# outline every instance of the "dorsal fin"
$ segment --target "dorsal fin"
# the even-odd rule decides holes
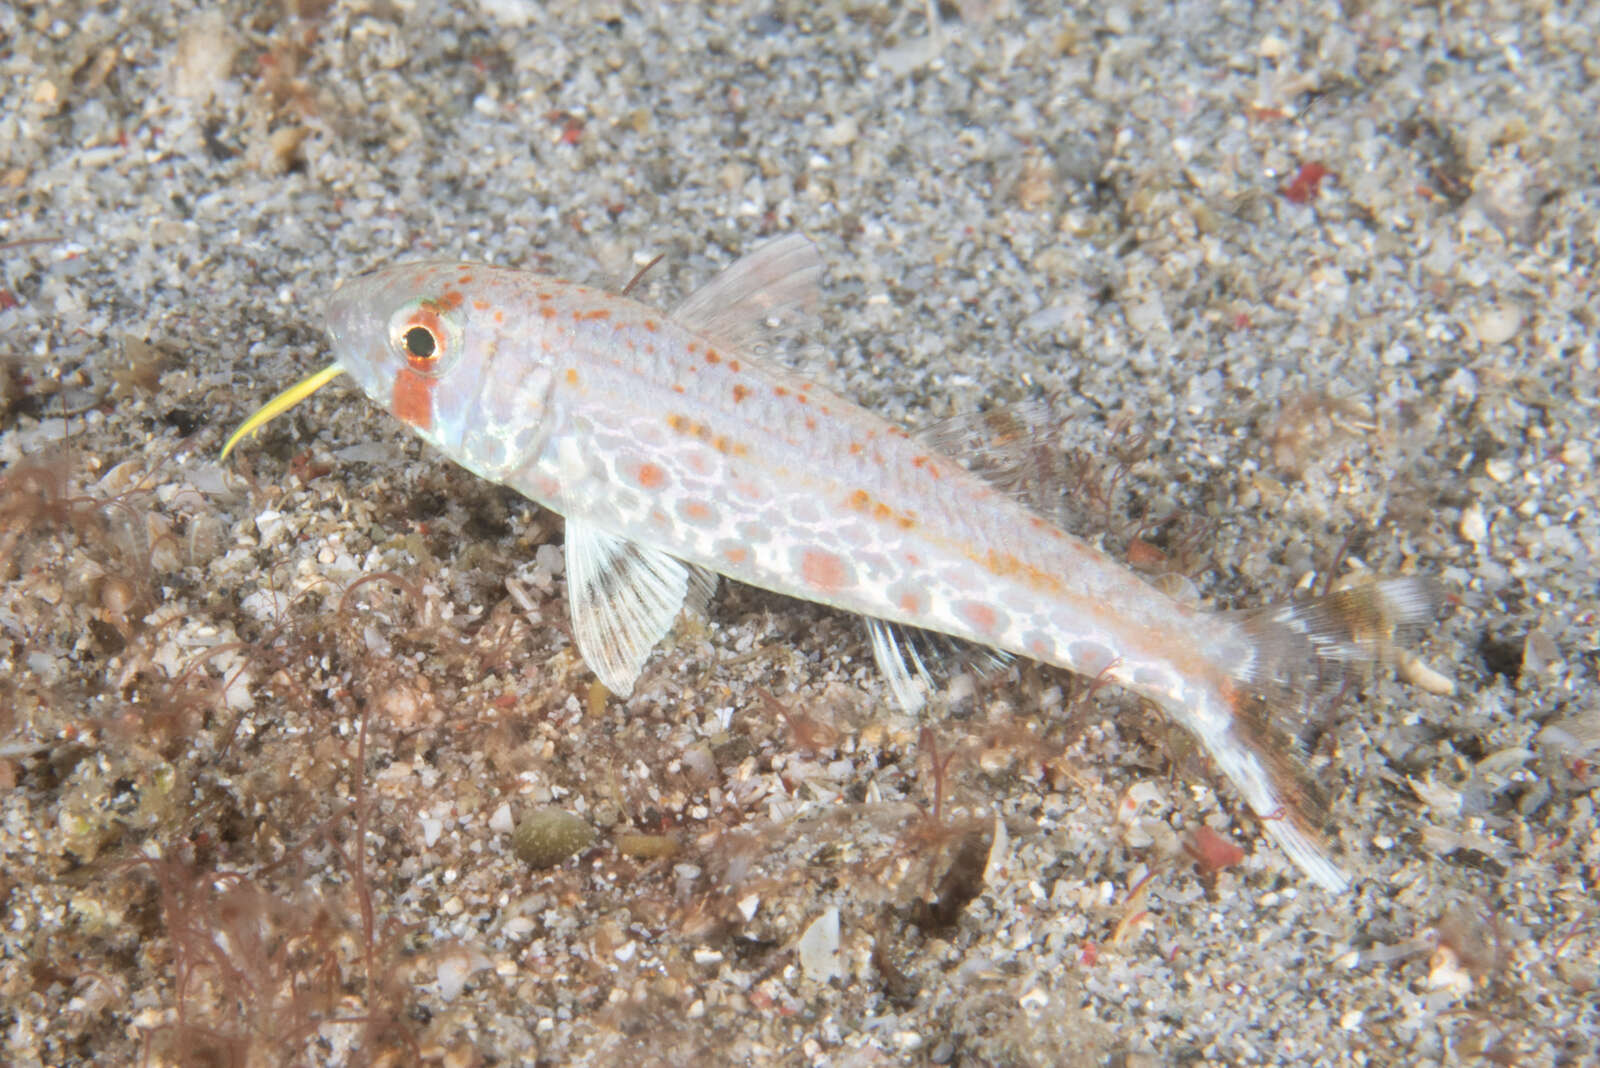
[[[1115,556],[1128,552],[1128,562],[1140,570],[1176,573],[1188,568],[1180,559],[1164,567],[1165,556],[1157,549],[1153,560],[1135,560],[1132,540],[1143,541],[1160,529],[1181,548],[1199,521],[1175,512],[1158,517],[1141,512],[1130,490],[1128,474],[1149,454],[1150,438],[1122,418],[1105,425],[1070,409],[1060,394],[1047,394],[984,410],[958,414],[931,424],[915,436],[1030,510],[1067,530],[1096,542]]]
[[[788,234],[769,241],[752,250],[688,296],[672,312],[672,317],[680,324],[705,337],[732,348],[749,351],[769,329],[768,321],[815,309],[820,300],[819,282],[823,264],[816,246],[802,234]]]
[[[1050,398],[1036,397],[980,411],[958,413],[918,430],[916,437],[1032,510],[1060,521],[1063,517],[1063,497],[1069,493],[1071,472],[1068,453],[1062,447],[1062,425],[1067,417]]]

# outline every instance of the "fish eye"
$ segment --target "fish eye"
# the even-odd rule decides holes
[[[403,336],[403,343],[407,356],[413,361],[431,361],[435,356],[439,346],[433,333],[423,326],[415,325],[406,330]]]
[[[445,373],[460,354],[461,326],[449,309],[432,300],[412,301],[398,310],[389,322],[392,352],[413,372],[430,377],[437,377]]]

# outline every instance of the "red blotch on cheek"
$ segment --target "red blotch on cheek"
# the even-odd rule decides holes
[[[430,430],[432,425],[432,392],[436,380],[402,368],[395,377],[391,401],[391,411],[398,419],[419,430]]]

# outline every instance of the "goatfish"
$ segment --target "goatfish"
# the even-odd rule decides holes
[[[325,318],[335,361],[265,404],[229,437],[223,458],[240,440],[341,374],[454,462],[563,516],[569,610],[576,647],[607,690],[624,698],[683,607],[705,601],[719,576],[864,616],[875,658],[898,705],[913,713],[922,706],[930,682],[916,633],[929,632],[1126,687],[1191,732],[1285,853],[1319,887],[1342,892],[1350,882],[1317,830],[1311,782],[1280,725],[1434,618],[1440,601],[1434,582],[1420,576],[1377,579],[1330,594],[1245,612],[1212,613],[1163,592],[1121,563],[959,462],[926,436],[914,434],[764,356],[769,324],[815,305],[823,262],[808,238],[788,234],[752,250],[666,314],[626,295],[520,270],[457,262],[404,262],[353,278],[333,292]]]

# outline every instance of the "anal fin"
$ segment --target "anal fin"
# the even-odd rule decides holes
[[[903,711],[913,715],[920,712],[938,685],[936,677],[948,674],[952,666],[969,668],[983,675],[1009,665],[1012,657],[1004,652],[962,641],[945,635],[869,617],[866,622],[875,661],[895,701]]]

